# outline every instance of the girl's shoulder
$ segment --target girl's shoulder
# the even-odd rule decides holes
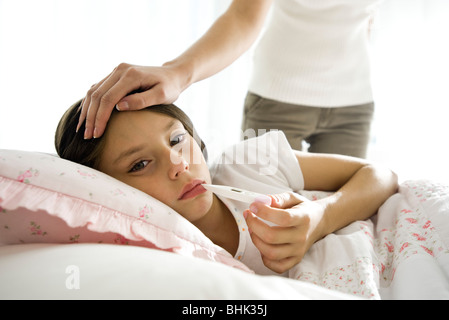
[[[230,147],[226,148],[211,166],[211,175],[214,183],[230,185],[257,191],[254,189],[256,184],[271,186],[285,190],[285,188],[296,190],[301,190],[304,184],[301,169],[294,153],[283,132],[276,130],[265,133],[262,135],[244,140]]]

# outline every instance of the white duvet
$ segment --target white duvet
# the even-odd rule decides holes
[[[377,215],[368,221],[356,222],[316,243],[306,255],[301,263],[290,270],[290,278],[312,283],[337,291],[371,299],[449,299],[449,187],[426,181],[410,181],[401,184],[399,192],[383,204]],[[310,191],[306,196],[317,197],[326,195]]]

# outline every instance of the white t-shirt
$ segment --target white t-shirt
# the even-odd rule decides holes
[[[310,106],[325,107],[339,107],[363,104],[373,101],[371,82],[369,44],[369,24],[374,11],[382,0],[275,0],[270,21],[256,49],[254,57],[254,69],[248,90],[263,97],[282,102]]]
[[[211,166],[212,184],[226,185],[244,189],[264,194],[275,194],[289,191],[298,192],[304,189],[304,179],[298,161],[283,132],[279,131],[273,131],[261,136],[243,141],[227,149],[223,153]],[[219,197],[234,215],[240,232],[239,246],[235,257],[257,273],[265,275],[279,275],[263,265],[259,250],[253,244],[242,212],[249,208],[249,204],[237,201]],[[283,276],[287,276],[286,272]]]

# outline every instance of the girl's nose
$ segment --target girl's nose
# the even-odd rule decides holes
[[[171,162],[169,171],[169,175],[170,179],[176,179],[183,173],[189,170],[189,165],[187,161],[182,157],[178,157],[177,159],[170,159]]]

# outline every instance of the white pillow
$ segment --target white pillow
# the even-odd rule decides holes
[[[248,271],[247,267],[233,258],[228,252],[212,243],[202,232],[175,211],[152,197],[101,172],[48,154],[11,150],[0,150],[0,245],[26,243],[114,243],[127,244],[159,249],[219,262]]]
[[[357,297],[346,295],[305,282],[274,276],[263,276],[252,274],[214,262],[138,247],[101,244],[77,244],[73,245],[55,244],[27,244],[0,247],[0,300],[23,299],[113,299],[143,299],[170,300],[169,310],[164,310],[165,314],[182,315],[183,307],[178,308],[179,304],[187,306],[194,300],[227,300],[253,300],[266,299],[275,300],[322,299],[357,299]],[[269,307],[266,314],[274,315],[274,309]],[[226,305],[221,313],[217,310],[216,314],[226,315]]]

